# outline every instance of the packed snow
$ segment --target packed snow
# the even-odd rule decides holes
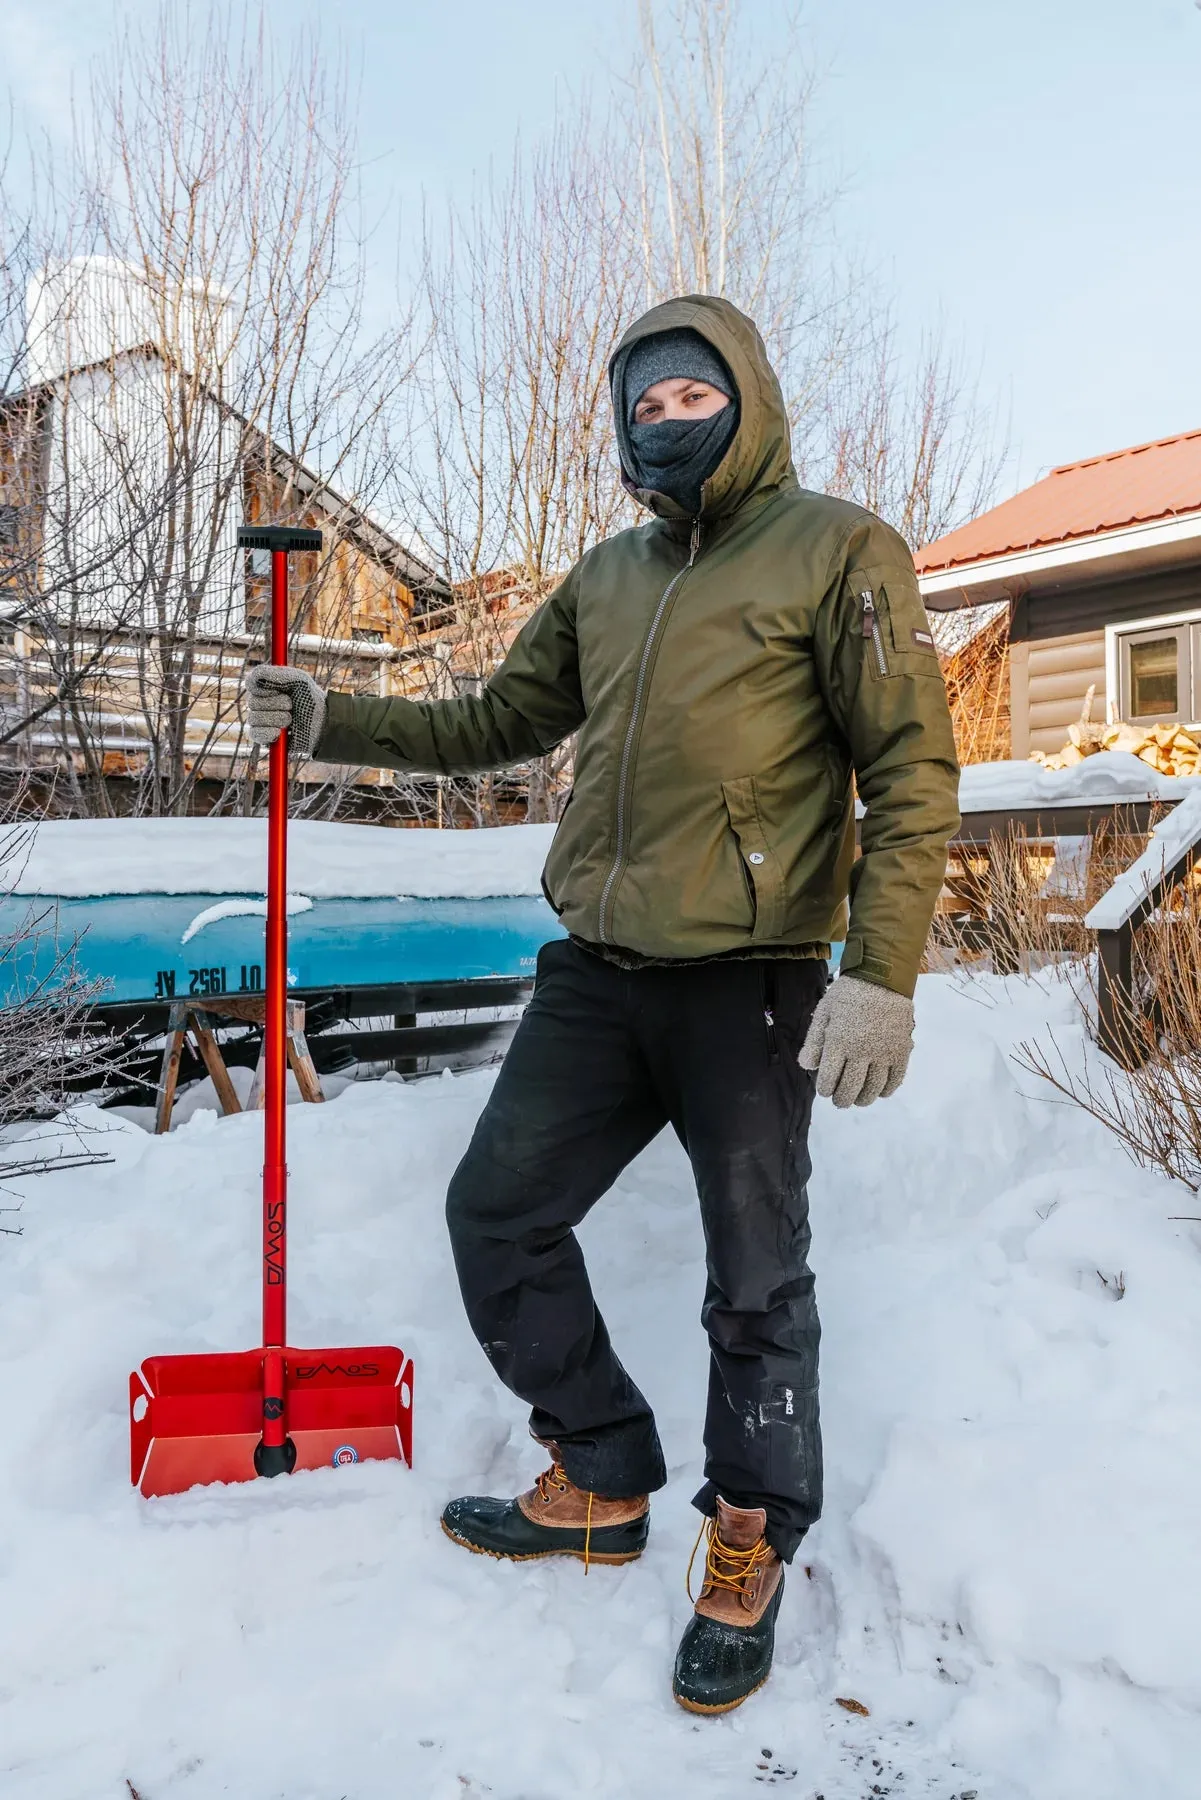
[[[221,901],[203,910],[192,919],[180,938],[181,945],[185,945],[206,926],[231,917],[254,916],[267,916],[267,899],[241,898]],[[286,898],[286,916],[291,916],[311,910],[313,905],[312,899],[304,895],[288,894]]]
[[[42,821],[24,828],[6,871],[5,890],[24,895],[82,896],[147,893],[263,893],[268,862],[265,819],[185,818]],[[541,872],[555,827],[544,825],[515,825],[474,830],[410,829],[299,820],[288,825],[288,876],[298,891],[314,899],[404,896],[418,899],[512,897],[540,894]]]
[[[1197,789],[1157,825],[1146,848],[1139,858],[1117,876],[1109,889],[1087,914],[1085,923],[1092,930],[1110,930],[1120,928],[1153,892],[1170,870],[1201,842],[1201,789]]]
[[[207,1086],[183,1095],[170,1136],[149,1136],[147,1114],[79,1113],[81,1132],[112,1164],[20,1182],[22,1237],[0,1238],[0,1350],[5,1366],[5,1454],[0,1463],[0,1788],[6,1800],[484,1800],[736,1800],[775,1785],[798,1799],[1195,1800],[1201,1756],[1201,1387],[1201,1232],[1192,1195],[1127,1163],[1099,1127],[1014,1064],[1014,1044],[1050,1032],[1073,1066],[1093,1054],[1064,984],[928,976],[919,983],[917,1052],[896,1098],[846,1115],[819,1103],[813,1134],[814,1259],[822,1308],[827,1510],[790,1571],[770,1685],[728,1718],[698,1721],[671,1702],[671,1657],[689,1611],[683,1573],[695,1534],[706,1370],[701,1233],[687,1163],[669,1135],[652,1144],[583,1227],[594,1280],[620,1352],[656,1406],[670,1470],[643,1560],[624,1568],[508,1564],[466,1554],[438,1530],[441,1504],[461,1491],[514,1493],[543,1466],[518,1402],[498,1387],[461,1314],[441,1213],[444,1188],[488,1091],[491,1074],[341,1085],[328,1105],[291,1108],[293,1342],[395,1341],[416,1356],[416,1466],[366,1465],[146,1502],[128,1485],[126,1375],[148,1353],[243,1347],[256,1341],[261,1117],[218,1118]]]

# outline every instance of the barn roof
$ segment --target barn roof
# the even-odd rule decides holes
[[[1039,481],[965,525],[922,548],[914,558],[919,575],[956,568],[1012,553],[1091,537],[1127,526],[1169,519],[1201,511],[1201,429],[1057,467]]]

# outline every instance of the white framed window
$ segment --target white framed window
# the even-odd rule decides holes
[[[1106,676],[1111,715],[1134,724],[1175,723],[1188,726],[1201,720],[1201,605],[1196,610],[1106,626]]]

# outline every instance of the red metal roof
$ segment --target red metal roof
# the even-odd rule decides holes
[[[922,548],[915,557],[918,573],[929,573],[1028,549],[1091,536],[1124,526],[1201,511],[1201,431],[1194,431],[1058,467],[1041,480],[962,527]]]

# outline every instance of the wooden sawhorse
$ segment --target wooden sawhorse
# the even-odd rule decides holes
[[[224,1115],[239,1113],[242,1109],[214,1033],[217,1027],[230,1022],[265,1023],[265,997],[232,997],[202,1003],[176,1002],[171,1006],[156,1099],[155,1134],[169,1130],[184,1045],[190,1032],[207,1071],[212,1080]],[[287,1001],[287,1058],[304,1100],[316,1103],[325,1100],[321,1085],[305,1036],[305,1004],[300,1001]],[[265,1103],[265,1038],[248,1102],[248,1110],[262,1109]]]

